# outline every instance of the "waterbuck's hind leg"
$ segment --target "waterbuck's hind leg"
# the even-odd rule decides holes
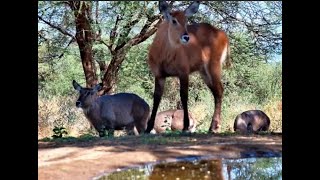
[[[212,119],[211,126],[209,130],[210,131],[213,133],[217,133],[220,132],[221,120],[221,107],[222,101],[223,87],[221,81],[219,81],[215,83],[212,88],[210,88],[214,96],[214,100],[215,104],[214,114]]]
[[[215,106],[210,128],[209,127],[209,132],[213,133],[217,133],[220,132],[221,114],[221,108],[223,92],[224,91],[223,86],[221,80],[221,68],[220,63],[218,63],[211,67],[205,66],[200,72],[200,73],[204,81],[207,85],[212,93],[214,97],[214,102]]]
[[[153,99],[153,107],[151,116],[148,122],[147,129],[146,128],[145,133],[149,134],[150,132],[154,127],[154,123],[157,112],[163,93],[165,82],[165,78],[156,77],[155,80],[155,87]]]

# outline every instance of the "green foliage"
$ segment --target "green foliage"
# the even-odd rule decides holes
[[[118,88],[117,91],[124,91],[122,90],[128,91],[135,92],[138,94],[145,94],[149,92],[150,92],[153,87],[153,83],[149,80],[153,78],[151,74],[148,66],[146,61],[148,52],[147,50],[148,44],[142,43],[142,44],[132,47],[128,54],[127,55],[125,60],[122,64],[119,74]]]
[[[55,139],[56,138],[61,138],[64,136],[62,135],[66,135],[69,133],[65,130],[67,129],[63,127],[59,127],[55,126],[53,130],[54,134],[54,135],[51,137]]]
[[[83,70],[80,59],[78,56],[76,49],[72,49],[68,52],[64,54],[66,55],[60,59],[54,59],[49,62],[51,63],[43,63],[39,62],[38,71],[38,75],[43,74],[44,78],[39,78],[38,80],[41,85],[41,88],[39,88],[39,96],[49,98],[53,96],[62,96],[69,95],[73,94],[73,88],[71,83],[73,79],[77,80],[79,83],[84,84],[84,79]]]
[[[230,168],[231,173],[233,177],[232,179],[281,179],[282,175],[282,158],[248,158],[246,159],[234,159],[226,160],[225,162]]]

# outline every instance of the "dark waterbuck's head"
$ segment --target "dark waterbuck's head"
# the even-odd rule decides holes
[[[78,91],[80,94],[78,100],[76,102],[76,107],[85,109],[85,108],[89,107],[92,103],[93,102],[99,97],[97,94],[97,92],[101,89],[101,85],[99,84],[96,85],[92,88],[84,88],[79,85],[74,79],[72,83],[74,88],[74,89]]]

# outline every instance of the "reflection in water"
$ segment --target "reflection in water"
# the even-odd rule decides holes
[[[224,172],[223,172],[225,179],[231,180],[232,179],[261,179],[265,180],[266,179],[270,179],[281,180],[282,178],[282,158],[277,157],[279,158],[258,158],[236,159],[232,159],[224,160],[223,164],[223,168]]]
[[[153,170],[149,176],[149,180],[168,179],[174,179],[174,180],[178,179],[178,178],[182,180],[187,179],[206,179],[219,180],[223,180],[222,169],[222,161],[220,160],[213,160],[209,161],[204,160],[197,162],[177,162],[173,163],[159,164],[154,166]]]
[[[276,158],[255,158],[233,159],[209,159],[203,160],[191,159],[174,162],[163,163],[155,164],[149,164],[136,168],[128,169],[111,173],[97,179],[102,180],[116,180],[121,179],[128,180],[135,179],[135,180],[139,179],[162,180],[160,179],[175,180],[199,179],[211,180],[252,179],[273,179],[277,180],[282,179],[282,160],[281,156]]]

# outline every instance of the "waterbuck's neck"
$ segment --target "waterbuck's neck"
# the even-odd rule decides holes
[[[181,45],[181,43],[175,41],[175,37],[173,36],[171,32],[173,30],[169,29],[171,28],[169,23],[168,21],[164,21],[160,28],[162,33],[165,33],[161,36],[165,38],[161,40],[164,41],[165,41],[168,47],[172,50],[180,47]]]
[[[181,44],[178,43],[174,41],[174,40],[171,34],[170,35],[170,30],[168,29],[167,35],[168,43],[169,47],[173,49],[178,48]]]
[[[82,108],[85,114],[89,112],[90,110],[94,108],[95,105],[96,107],[97,101],[99,97],[98,95],[94,95],[92,96],[88,99],[86,101],[83,105]]]
[[[93,102],[90,106],[85,107],[87,108],[82,108],[83,110],[83,112],[87,118],[91,119],[94,118],[95,115],[97,114],[96,111],[99,110],[99,105],[97,101]]]

